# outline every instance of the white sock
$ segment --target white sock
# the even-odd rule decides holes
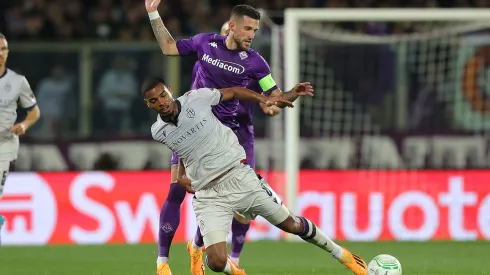
[[[157,259],[157,265],[168,263],[168,257],[160,257],[160,255]]]
[[[194,249],[198,249],[202,247],[197,245],[196,244],[194,240],[192,242],[192,246]]]
[[[227,260],[227,263],[223,271],[223,273],[230,275],[232,274],[231,271],[231,264],[229,260]]]
[[[230,258],[234,263],[239,264],[239,258],[231,257]]]
[[[339,259],[342,255],[342,248],[325,235],[316,225],[309,220],[303,217],[299,217],[305,225],[305,232],[299,235],[302,239],[330,253],[334,258]]]

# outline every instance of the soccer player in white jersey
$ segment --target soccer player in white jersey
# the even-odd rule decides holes
[[[202,88],[190,91],[174,100],[170,90],[161,77],[150,77],[143,82],[141,89],[146,105],[158,113],[157,120],[151,127],[153,139],[166,145],[178,155],[180,164],[178,182],[194,193],[193,206],[204,240],[207,255],[206,260],[208,267],[213,271],[236,275],[242,275],[246,272],[239,268],[228,258],[226,244],[227,235],[235,212],[250,219],[260,215],[283,231],[297,235],[306,241],[328,252],[357,275],[367,275],[366,263],[362,259],[336,244],[323,233],[316,225],[306,218],[297,216],[291,213],[274,194],[257,176],[254,170],[244,162],[246,155],[233,130],[221,123],[211,109],[222,101],[234,99],[254,101],[270,106],[280,104],[291,105],[280,97],[268,97],[245,88],[238,87],[219,89]],[[301,90],[313,90],[309,83],[302,83],[295,86]]]
[[[199,33],[188,39],[182,39],[175,41],[166,28],[157,10],[161,0],[145,0],[145,4],[153,30],[155,36],[164,55],[171,56],[197,55],[198,68],[192,80],[192,89],[211,88],[245,87],[252,82],[258,82],[260,92],[272,96],[280,96],[292,102],[300,96],[309,96],[313,94],[302,94],[294,89],[284,92],[276,85],[267,62],[259,53],[251,48],[256,33],[259,29],[261,14],[256,9],[248,5],[237,5],[231,10],[228,36],[211,33]],[[169,275],[168,259],[170,246],[176,229],[180,222],[180,207],[186,193],[177,184],[171,184],[167,198],[161,210],[158,246],[157,275]],[[217,105],[213,106],[213,112],[224,125],[236,131],[241,127],[236,117],[239,111],[239,100],[232,100],[224,101]],[[191,257],[191,269],[193,275],[202,275],[202,236],[198,229],[195,238],[188,245],[188,251]],[[232,230],[235,236],[245,236],[248,225],[233,221]],[[269,108],[266,113],[277,114],[281,110],[278,108]],[[174,153],[171,163],[175,164],[178,159]],[[251,147],[243,140],[242,144]],[[280,104],[276,107],[285,107]],[[234,254],[236,260],[238,255]],[[251,164],[251,160],[247,159]]]
[[[6,68],[6,64],[9,52],[8,43],[5,36],[0,33],[0,200],[2,195],[4,187],[11,163],[16,160],[19,148],[19,136],[23,135],[40,117],[40,111],[37,105],[35,96],[26,78],[22,75],[18,74],[10,69]],[[14,124],[17,118],[17,113],[18,103],[23,108],[27,109],[27,117],[21,122]],[[0,230],[5,218],[0,214]]]

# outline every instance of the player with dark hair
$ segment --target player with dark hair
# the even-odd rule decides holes
[[[254,149],[255,149],[254,134],[254,130],[252,122],[252,113],[255,102],[239,100],[238,109],[236,119],[239,126],[235,133],[237,135],[239,142],[244,148],[246,152],[247,163],[254,169],[256,168]],[[246,235],[250,227],[250,221],[236,214],[235,213],[231,228],[232,228],[231,248],[230,259],[238,266],[240,258],[246,239]],[[263,93],[257,81],[251,80],[247,86],[247,88],[258,93]],[[261,106],[263,111],[268,115],[275,115],[279,113],[277,106],[266,107],[268,106]],[[226,21],[222,26],[220,32],[221,35],[227,35],[229,31],[229,21]],[[194,243],[203,244],[202,243],[202,236],[198,231]],[[192,79],[194,79],[200,63],[196,62],[193,69],[193,75]],[[177,172],[175,171],[175,176],[171,177],[177,179]],[[177,165],[178,160],[176,158],[173,162]],[[193,244],[194,247],[198,245]]]
[[[245,88],[237,87],[220,89],[208,88],[195,89],[174,100],[170,89],[165,84],[164,80],[158,77],[151,77],[143,82],[142,91],[146,105],[158,113],[156,122],[152,125],[151,130],[153,139],[164,144],[179,156],[179,173],[178,182],[189,192],[194,193],[193,207],[198,223],[203,234],[206,248],[206,263],[212,271],[235,275],[245,275],[245,271],[239,268],[227,257],[226,240],[234,212],[253,220],[258,214],[283,231],[297,235],[306,241],[326,251],[358,275],[367,275],[366,264],[362,259],[336,244],[323,233],[316,225],[306,218],[293,215],[266,183],[258,177],[255,172],[246,162],[245,150],[239,143],[236,135],[231,128],[225,126],[217,117],[212,107],[223,101],[236,99],[260,102],[270,107],[278,104],[292,106],[291,103],[280,97],[268,97]],[[312,92],[313,88],[309,84],[301,83],[295,86],[298,91]]]
[[[39,120],[40,116],[40,111],[37,105],[36,99],[32,90],[25,76],[19,74],[10,69],[6,68],[6,64],[9,51],[7,38],[0,32],[0,200],[2,195],[3,191],[9,171],[11,162],[15,161],[17,157],[19,148],[19,136],[23,135],[31,126]],[[27,117],[22,121],[16,124],[17,115],[16,111],[19,105],[27,110]],[[4,217],[0,215],[0,230],[4,221]]]
[[[288,92],[282,93],[273,80],[269,66],[260,54],[250,48],[255,35],[259,28],[260,13],[252,7],[247,5],[239,5],[234,7],[230,17],[228,36],[209,33],[198,34],[189,39],[175,41],[166,28],[157,11],[160,0],[145,0],[146,7],[155,36],[164,54],[169,56],[197,54],[198,58],[198,63],[192,85],[193,89],[208,87],[210,88],[245,87],[252,81],[256,81],[264,94],[272,96],[281,96],[292,103],[298,96],[313,94],[309,92],[301,92],[294,88]],[[180,207],[185,197],[185,192],[179,186],[171,184],[168,196],[162,208],[160,216],[159,243],[159,255],[157,261],[157,274],[166,275],[170,274],[168,263],[169,248],[177,227],[180,222]],[[223,124],[235,131],[240,127],[236,119],[239,105],[237,99],[231,99],[223,102],[213,107],[213,112]],[[202,261],[202,237],[198,229],[195,239],[188,243],[188,250],[191,257],[191,272],[195,275],[199,275],[204,273]],[[281,103],[277,106],[267,107],[262,104],[262,109],[269,114],[277,114],[285,105]],[[232,232],[243,232],[243,237],[250,225],[234,222]],[[178,158],[174,153],[171,161],[173,174],[176,174]],[[250,147],[247,142],[241,145]]]

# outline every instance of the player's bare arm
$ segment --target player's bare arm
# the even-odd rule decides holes
[[[186,177],[186,173],[184,164],[183,163],[182,159],[179,159],[178,172],[177,183],[183,187],[186,191],[190,193],[194,193],[195,192],[191,185],[191,180]]]
[[[228,100],[235,99],[250,101],[262,103],[266,106],[272,106],[281,104],[289,107],[293,107],[292,103],[280,96],[278,97],[270,96],[268,97],[264,95],[255,92],[249,89],[241,87],[234,87],[230,88],[224,88],[219,90],[223,95],[222,100],[224,101]]]
[[[157,9],[160,3],[160,0],[145,0],[145,6],[150,18],[150,22],[155,36],[162,51],[164,55],[173,56],[180,55],[176,45],[176,42],[171,35],[165,26],[161,18],[158,13]]]
[[[21,122],[16,124],[11,128],[10,132],[12,132],[19,136],[25,134],[27,130],[28,129],[39,120],[40,116],[40,110],[38,106],[37,105],[28,111],[25,120]]]
[[[314,90],[312,86],[309,82],[303,82],[305,83],[300,83],[295,86],[294,88],[287,92],[282,92],[279,88],[274,90],[270,94],[271,97],[281,97],[286,100],[290,102],[294,102],[299,96],[313,96],[313,92]],[[280,108],[282,108],[287,107],[287,106],[279,102],[276,106]]]
[[[171,182],[177,182],[179,169],[179,165],[177,164],[172,164],[171,167]]]

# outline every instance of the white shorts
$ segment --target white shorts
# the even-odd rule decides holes
[[[5,139],[0,139],[0,161],[6,161],[11,162],[17,159],[17,157],[19,149],[19,139],[17,135],[13,135],[11,138]]]
[[[202,235],[204,236],[205,245],[208,246],[221,241],[226,241],[226,234],[222,240],[214,239],[213,243],[209,243],[209,238],[205,237],[208,233],[217,231],[228,232],[232,221],[234,212],[248,219],[252,219],[259,215],[263,217],[274,225],[281,223],[289,216],[289,210],[283,205],[281,201],[266,182],[259,180],[254,170],[249,166],[244,164],[240,164],[216,182],[215,184],[196,192],[193,201],[193,206]]]

